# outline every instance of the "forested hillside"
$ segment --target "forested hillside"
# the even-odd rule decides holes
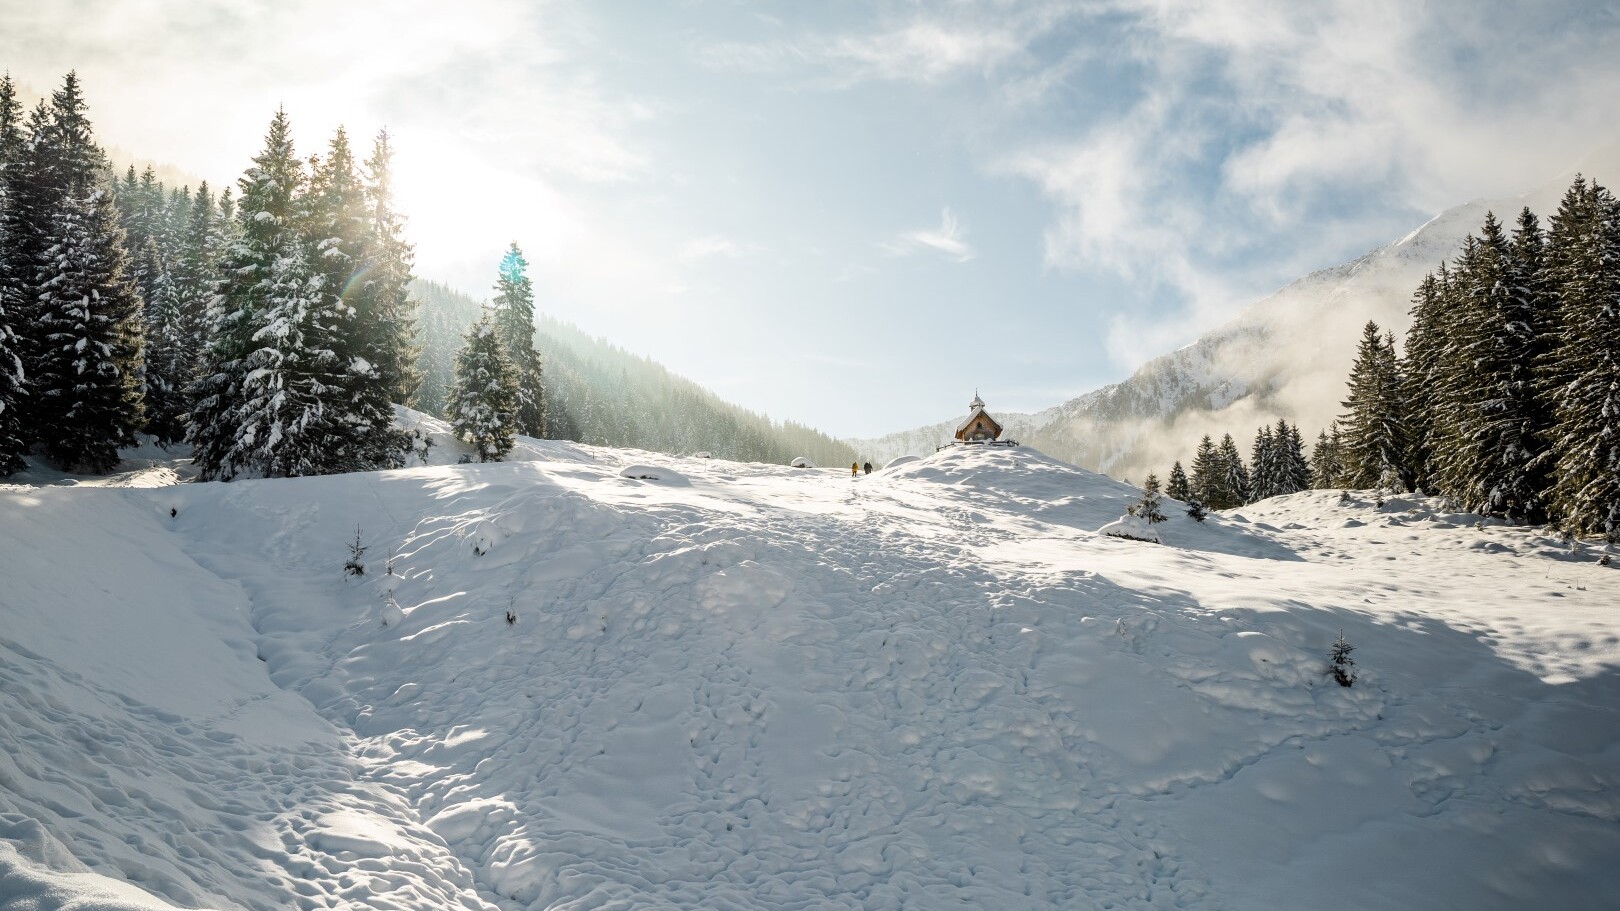
[[[788,421],[782,423],[731,404],[647,358],[637,356],[563,322],[537,313],[535,346],[542,360],[546,437],[601,445],[676,453],[708,452],[717,458],[782,463],[803,455],[824,466],[854,462],[858,456],[848,445],[811,428]],[[453,376],[455,354],[468,327],[479,318],[481,303],[468,295],[432,281],[419,280],[412,285],[412,295],[420,304],[417,321],[421,381],[413,404],[421,410],[443,417]]]

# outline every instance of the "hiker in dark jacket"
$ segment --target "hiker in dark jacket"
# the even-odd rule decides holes
[[[868,461],[863,464],[864,473],[868,475],[872,472],[873,468],[872,464]]]

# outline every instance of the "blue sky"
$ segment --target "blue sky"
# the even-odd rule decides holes
[[[459,2],[32,2],[0,0],[0,64],[38,92],[77,67],[103,140],[220,183],[240,175],[278,103],[290,112],[302,152],[316,152],[339,122],[360,138],[388,125],[400,151],[400,192],[418,250],[418,274],[485,294],[505,244],[515,238],[530,256],[541,309],[661,362],[743,405],[854,437],[901,429],[956,415],[977,386],[993,409],[1036,410],[1121,378],[1146,359],[1183,344],[1286,281],[1398,237],[1436,211],[1470,198],[1527,190],[1620,135],[1620,18],[1612,4],[1057,0],[1026,2]]]

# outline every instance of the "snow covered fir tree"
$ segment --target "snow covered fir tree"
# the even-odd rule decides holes
[[[449,414],[452,428],[459,438],[473,446],[480,462],[501,460],[512,448],[522,401],[518,385],[518,374],[507,352],[506,342],[492,320],[487,316],[471,326],[462,349],[457,355],[455,385],[452,390]]]
[[[542,365],[534,344],[535,329],[533,284],[527,273],[527,263],[517,243],[513,242],[500,262],[492,307],[494,312],[493,323],[511,368],[516,400],[514,419],[517,432],[532,437],[545,437],[544,396],[542,385]]]

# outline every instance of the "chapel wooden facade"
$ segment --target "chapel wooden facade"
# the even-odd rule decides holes
[[[992,442],[997,440],[1003,431],[1002,427],[985,409],[985,405],[976,393],[970,404],[970,412],[966,419],[958,426],[954,436],[958,442]]]

